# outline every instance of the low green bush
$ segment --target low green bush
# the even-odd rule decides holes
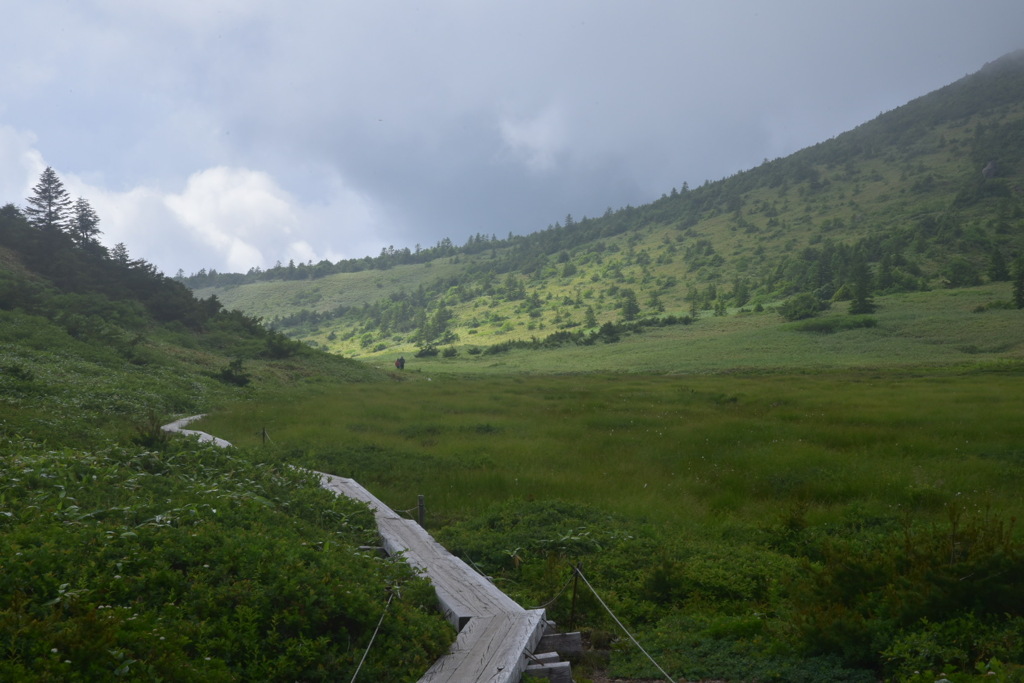
[[[813,294],[809,293],[802,293],[794,296],[779,306],[777,310],[782,317],[789,321],[795,321],[813,317],[830,307],[830,303],[822,300]]]
[[[877,326],[877,319],[863,316],[848,316],[838,317],[814,318],[793,323],[792,328],[797,331],[830,334],[854,329],[867,328],[873,328]]]
[[[944,620],[934,621],[924,618],[916,624],[900,632],[895,641],[882,652],[888,669],[895,681],[910,681],[922,671],[958,673],[969,675],[975,672],[988,678],[988,672],[1005,667],[1001,662],[1024,660],[1024,641],[1020,638],[1024,630],[1024,616],[979,618],[973,611]],[[1015,678],[1003,677],[995,680],[1024,680],[1024,670],[1018,670]]]
[[[2,438],[0,450],[0,680],[107,680],[119,677],[184,681],[240,681],[349,680],[391,595],[396,596],[361,673],[362,680],[401,681],[414,679],[445,651],[452,637],[448,626],[436,612],[433,590],[403,562],[384,561],[359,547],[378,544],[372,515],[365,506],[320,489],[316,477],[278,462],[250,460],[245,454],[179,441],[159,453],[117,446],[91,452],[50,449],[29,441]]]
[[[860,534],[856,537],[823,540],[822,562],[806,561],[804,571],[793,575],[788,588],[791,610],[788,616],[799,648],[808,655],[837,654],[850,666],[878,667],[883,650],[900,674],[920,665],[949,663],[963,668],[994,656],[1021,656],[1020,646],[997,645],[1008,621],[1019,627],[1024,616],[1024,584],[1018,578],[1024,574],[1024,543],[1012,533],[1012,526],[986,512],[967,513],[951,504],[948,527],[906,525],[899,533]],[[916,658],[909,654],[923,640],[944,645]],[[942,624],[941,630],[928,624]]]

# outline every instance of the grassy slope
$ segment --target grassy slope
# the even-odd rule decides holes
[[[189,328],[178,319],[158,323],[141,308],[97,294],[59,291],[51,280],[27,267],[38,253],[0,247],[0,517],[0,680],[152,680],[201,681],[350,679],[394,586],[403,592],[390,606],[396,622],[376,640],[376,651],[361,668],[365,678],[382,681],[413,680],[446,650],[453,636],[428,585],[400,562],[386,562],[357,548],[376,542],[373,521],[365,507],[323,491],[316,478],[257,452],[224,452],[170,437],[159,429],[165,422],[231,402],[260,404],[284,389],[299,391],[385,381],[386,375],[357,362],[297,347],[273,354],[265,331],[223,312]],[[79,286],[97,287],[88,275],[104,264],[79,255]],[[217,378],[238,360],[248,383],[243,386]],[[0,222],[0,237],[37,236]]]
[[[852,244],[863,238],[897,235],[930,218],[950,223],[943,234],[918,238],[903,253],[921,269],[920,280],[933,288],[942,288],[942,271],[949,260],[963,251],[982,272],[987,266],[987,244],[1000,245],[1008,259],[1023,247],[1019,196],[956,204],[958,196],[976,186],[980,176],[974,151],[986,127],[1019,123],[1024,117],[1023,104],[1007,104],[930,127],[908,141],[893,143],[882,151],[811,163],[814,178],[733,190],[751,184],[746,178],[785,174],[774,165],[821,157],[833,141],[691,192],[721,191],[726,198],[703,213],[697,224],[682,230],[672,207],[681,199],[666,197],[639,211],[636,225],[630,231],[593,242],[574,244],[567,256],[576,273],[565,278],[556,253],[548,254],[548,265],[523,278],[528,296],[536,293],[544,303],[542,315],[530,318],[520,301],[509,301],[499,294],[478,295],[465,302],[448,296],[447,305],[454,314],[450,329],[459,337],[456,347],[487,346],[512,338],[543,337],[560,329],[580,329],[586,307],[593,307],[599,324],[620,319],[616,287],[635,290],[643,314],[654,314],[649,298],[656,292],[667,314],[683,315],[691,312],[688,297],[714,284],[725,299],[742,278],[754,292],[747,309],[758,303],[769,305],[785,296],[786,278],[769,285],[779,267],[798,259],[805,248],[819,249],[829,242]],[[439,259],[427,265],[404,265],[390,270],[340,274],[312,281],[275,281],[199,291],[200,296],[217,295],[226,306],[270,319],[306,309],[320,312],[377,301],[487,264],[510,249]],[[289,334],[349,356],[372,358],[378,345],[390,356],[416,349],[406,333],[377,336],[370,348],[360,344],[361,328],[351,317],[321,324],[288,329]],[[691,250],[709,242],[719,263]],[[642,266],[636,257],[646,254],[651,263]],[[496,275],[491,284],[500,284],[506,275]],[[863,128],[883,127],[877,120]]]
[[[315,281],[285,281],[259,282],[227,288],[205,288],[194,291],[198,299],[215,295],[229,308],[236,308],[269,319],[291,313],[304,307],[315,311],[328,311],[340,306],[359,306],[398,291],[409,291],[440,278],[452,276],[462,271],[459,264],[439,262],[427,265],[399,266],[389,270],[373,270],[332,275]]]
[[[0,391],[0,429],[62,444],[88,445],[112,439],[126,441],[152,429],[154,422],[203,411],[241,394],[255,400],[262,392],[281,385],[325,382],[380,381],[384,375],[359,363],[321,354],[281,360],[246,359],[242,366],[252,381],[245,388],[223,383],[212,377],[237,357],[200,346],[192,333],[173,333],[154,325],[142,335],[144,339],[132,347],[133,360],[104,344],[72,337],[65,329],[45,319],[16,312],[0,311]]]
[[[1011,290],[1006,282],[965,289],[901,294],[879,298],[879,310],[870,316],[878,326],[828,334],[800,331],[801,323],[785,323],[775,312],[746,313],[724,317],[704,316],[692,325],[661,328],[626,337],[617,343],[533,351],[515,351],[492,355],[470,355],[464,352],[454,358],[407,358],[407,372],[438,373],[579,372],[696,373],[754,370],[807,371],[831,368],[896,368],[919,365],[954,365],[1024,358],[1024,342],[1020,311],[1008,309],[974,310],[987,305],[1008,300]],[[848,320],[845,303],[837,303],[824,319]],[[377,363],[382,370],[389,370],[393,354],[385,354]]]

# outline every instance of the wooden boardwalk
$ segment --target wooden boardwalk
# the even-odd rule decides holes
[[[194,436],[198,437],[200,442],[211,442],[220,447],[231,447],[232,443],[200,431],[183,429],[191,422],[197,420],[205,416],[204,414],[201,414],[183,418],[169,424],[162,426],[162,430],[173,433],[178,433],[187,436]]]
[[[391,555],[401,553],[410,564],[422,570],[434,585],[441,607],[449,621],[460,632],[448,654],[437,661],[420,679],[420,683],[518,683],[529,665],[531,675],[545,675],[545,667],[550,670],[552,680],[568,680],[568,663],[539,663],[532,653],[537,649],[547,627],[544,610],[525,610],[459,558],[453,556],[439,544],[415,521],[404,519],[351,479],[320,473],[322,486],[339,494],[368,503],[374,512],[385,549]]]
[[[385,550],[390,555],[402,555],[407,562],[420,570],[431,580],[446,618],[458,631],[457,638],[447,654],[435,662],[421,678],[419,683],[519,683],[524,672],[558,682],[572,682],[570,664],[561,661],[553,651],[565,636],[544,636],[548,625],[544,610],[526,610],[509,598],[489,581],[437,543],[418,523],[401,517],[352,479],[317,472],[325,489],[367,503],[373,510]],[[202,432],[183,429],[187,424],[204,416],[196,414],[163,426],[166,431],[197,437],[223,447],[230,447],[231,443]],[[572,643],[567,650],[576,651],[579,647],[579,634],[566,634]]]

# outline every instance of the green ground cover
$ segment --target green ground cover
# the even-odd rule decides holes
[[[910,365],[969,365],[981,362],[1024,358],[1024,341],[1019,310],[1001,307],[1012,297],[1010,283],[994,283],[978,287],[897,294],[878,298],[878,311],[868,316],[849,316],[847,303],[837,303],[819,319],[835,325],[836,333],[815,331],[806,321],[787,323],[774,311],[740,312],[725,317],[703,316],[693,324],[651,329],[614,344],[599,342],[590,346],[565,345],[557,349],[491,354],[470,352],[487,346],[473,343],[455,343],[456,355],[416,358],[414,349],[406,349],[407,372],[489,374],[583,372],[672,373],[686,374],[743,370],[770,371],[791,369],[812,370],[846,368],[898,368]],[[366,357],[364,361],[387,371],[398,352],[391,351]],[[858,318],[869,319],[873,326],[844,328],[843,324]],[[523,332],[492,339],[491,344],[510,339],[530,339],[531,334]]]
[[[913,671],[956,669],[968,681],[976,665],[1000,670],[1005,680],[1015,680],[1001,662],[1024,662],[1011,632],[1023,626],[1022,533],[1010,522],[1024,512],[1019,492],[1024,476],[1024,424],[1018,419],[1024,365],[1006,359],[967,367],[755,372],[689,375],[673,374],[457,375],[406,371],[405,381],[368,385],[322,386],[270,395],[213,413],[200,427],[247,448],[265,449],[294,462],[357,479],[396,510],[413,508],[416,494],[426,495],[429,528],[448,546],[478,566],[524,605],[544,604],[563,587],[578,562],[676,675],[744,680],[913,680]],[[600,641],[616,629],[592,598],[581,597],[575,609],[564,592],[548,608],[559,622],[573,621]],[[619,640],[607,666],[620,676],[655,676],[657,672]]]
[[[184,441],[157,451],[115,445],[85,453],[0,435],[0,679],[7,681],[102,681],[109,680],[240,681],[348,680],[354,673],[391,593],[389,627],[383,630],[362,669],[363,680],[404,681],[415,678],[446,650],[452,634],[435,612],[433,591],[403,563],[383,562],[373,553],[355,549],[376,543],[376,525],[366,507],[320,489],[318,478],[290,467]]]

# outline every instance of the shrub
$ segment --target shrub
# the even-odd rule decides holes
[[[856,317],[839,317],[817,318],[798,322],[791,328],[797,331],[830,334],[860,328],[872,328],[877,326],[877,319],[868,317],[860,316]]]
[[[950,507],[949,529],[915,529],[908,524],[900,536],[882,534],[857,540],[826,540],[822,549],[823,563],[807,563],[806,570],[791,584],[794,613],[791,618],[806,654],[836,654],[851,666],[881,668],[880,653],[909,629],[919,628],[925,620],[953,620],[954,627],[970,614],[983,621],[1024,617],[1024,584],[1017,578],[1024,573],[1024,544],[1014,539],[1010,526],[986,514],[965,519],[960,509]]]
[[[281,463],[251,460],[245,455],[180,440],[158,455],[141,449],[112,447],[97,452],[59,451],[33,443],[0,438],[0,482],[16,481],[18,486],[0,486],[0,680],[111,680],[117,678],[187,681],[234,681],[349,680],[394,586],[400,589],[361,673],[367,681],[415,680],[450,644],[450,631],[439,615],[431,614],[435,600],[431,588],[401,562],[385,562],[358,547],[377,544],[373,516],[365,506],[320,489],[317,477]]]
[[[979,619],[973,612],[948,619],[934,622],[926,619],[900,633],[893,644],[883,651],[887,671],[897,680],[908,680],[921,671],[968,671],[985,669],[991,660],[1020,661],[1024,656],[1024,644],[1019,637],[1024,631],[1024,617]]]
[[[8,376],[19,383],[31,383],[34,379],[34,373],[30,370],[16,364],[10,364],[0,369]]]
[[[238,386],[245,386],[249,384],[251,380],[251,376],[243,370],[243,360],[239,358],[231,362],[223,368],[214,376],[224,382]]]
[[[789,321],[794,321],[809,318],[815,316],[822,311],[829,308],[830,304],[809,293],[802,293],[793,297],[778,307],[778,311],[782,317]]]

